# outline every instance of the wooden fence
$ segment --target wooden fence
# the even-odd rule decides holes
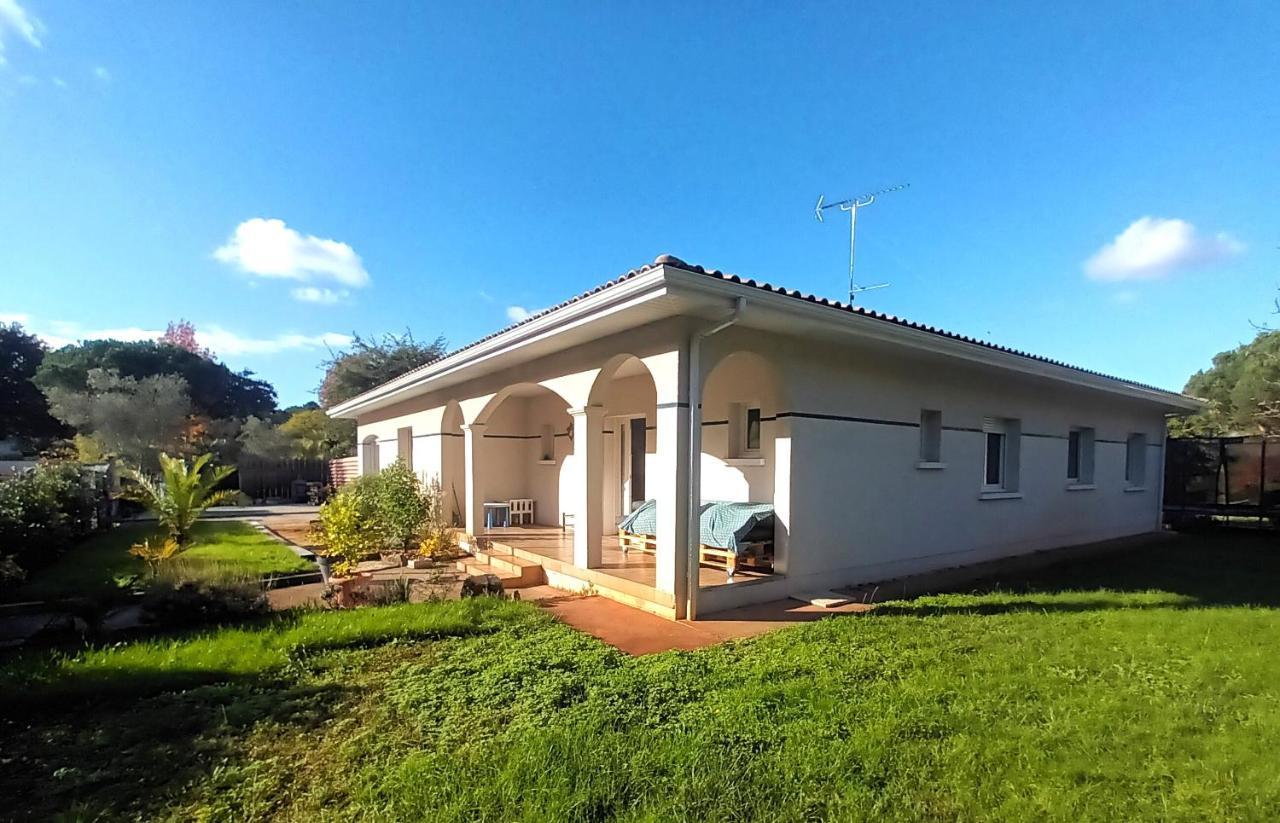
[[[235,481],[242,492],[255,501],[278,500],[292,502],[307,502],[307,484],[330,485],[329,461],[318,458],[301,458],[267,459],[245,456],[238,461]]]
[[[355,455],[343,458],[335,459],[329,461],[330,482],[333,487],[339,487],[356,478],[359,474],[359,460]]]

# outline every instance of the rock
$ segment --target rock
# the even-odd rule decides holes
[[[504,591],[503,583],[499,577],[493,574],[471,575],[463,581],[461,592],[462,598],[486,595],[491,596],[502,596]]]

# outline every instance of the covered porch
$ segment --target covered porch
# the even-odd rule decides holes
[[[724,592],[705,601],[722,605],[736,599],[730,591],[781,579],[787,560],[786,510],[772,507],[786,502],[790,479],[789,422],[782,417],[781,381],[769,360],[742,336],[725,334],[719,346],[699,352],[695,366],[686,320],[675,319],[617,339],[607,339],[520,367],[470,379],[384,412],[387,423],[361,418],[362,467],[367,472],[404,459],[426,480],[438,479],[467,549],[479,555],[514,555],[540,564],[550,585],[573,590],[590,590],[675,619],[693,616],[699,593]],[[750,555],[705,539],[693,501],[762,504],[770,508],[768,535],[755,534]],[[624,552],[618,527],[647,502],[649,515]]]

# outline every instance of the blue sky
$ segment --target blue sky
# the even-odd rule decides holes
[[[843,220],[813,221],[813,203],[905,181],[912,185],[859,215],[859,280],[893,285],[862,297],[866,306],[1172,389],[1269,318],[1280,274],[1280,6],[1274,3],[1026,4],[799,4],[563,4],[87,3],[58,0],[0,0],[0,311],[56,342],[105,332],[142,337],[181,317],[191,319],[223,361],[271,380],[285,405],[310,399],[325,346],[350,335],[405,330],[461,345],[508,323],[508,314],[552,304],[668,252],[700,264],[842,299],[848,240]]]

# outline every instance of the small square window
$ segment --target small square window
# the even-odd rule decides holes
[[[751,452],[759,451],[761,439],[761,410],[757,408],[747,408],[746,413],[745,426],[744,430],[745,434],[744,446],[746,451]]]
[[[939,463],[941,459],[941,429],[942,423],[941,412],[937,410],[922,409],[920,415],[920,445],[919,460],[924,463]]]

